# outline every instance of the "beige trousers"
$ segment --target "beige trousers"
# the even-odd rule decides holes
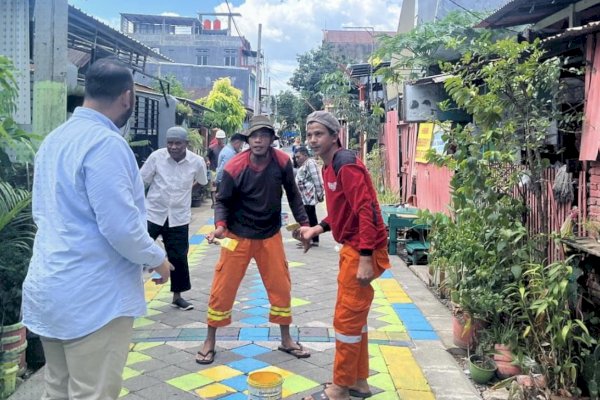
[[[126,360],[133,330],[133,317],[121,317],[113,320],[98,330],[82,338],[71,340],[61,340],[49,338],[41,338],[46,358],[45,375],[45,390],[41,400],[114,400],[118,398],[122,382],[122,375]]]

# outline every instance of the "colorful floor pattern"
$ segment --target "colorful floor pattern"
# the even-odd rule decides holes
[[[370,367],[373,373],[368,380],[374,391],[373,400],[403,399],[414,400],[435,399],[426,380],[411,352],[412,342],[418,340],[437,340],[437,336],[431,326],[388,270],[374,283],[375,295],[369,321],[378,321],[369,333]],[[219,336],[218,340],[241,341],[239,348],[232,342],[229,350],[239,356],[237,360],[219,365],[218,361],[211,367],[165,380],[170,385],[184,391],[194,393],[204,399],[242,400],[247,398],[247,377],[250,372],[261,370],[272,370],[284,376],[283,397],[294,399],[294,395],[313,389],[318,390],[321,383],[261,361],[255,357],[274,351],[275,347],[260,344],[279,341],[279,327],[269,327],[267,317],[269,305],[265,290],[258,274],[254,273],[251,277],[253,285],[249,298],[240,304],[246,317],[239,322],[253,326],[228,330],[227,336]],[[157,331],[143,329],[155,322],[147,317],[162,313],[161,309],[169,304],[171,294],[167,285],[158,286],[149,281],[145,284],[145,294],[149,312],[146,317],[136,319],[134,336],[123,377],[125,381],[142,374],[143,370],[136,369],[136,364],[152,360],[151,351],[172,342],[185,341],[202,341],[206,334],[206,328],[166,329],[157,336]],[[190,240],[189,263],[191,267],[198,265],[208,250],[214,251],[203,236],[213,230],[213,225],[204,225]],[[333,328],[292,328],[292,334],[304,342],[334,342]],[[295,308],[307,306],[311,303],[303,298],[294,298],[291,305]],[[300,268],[305,265],[300,262],[289,262],[290,267]],[[127,389],[123,389],[121,396],[128,394]]]

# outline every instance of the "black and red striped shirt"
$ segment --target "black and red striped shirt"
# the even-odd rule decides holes
[[[270,162],[261,170],[250,161],[251,151],[247,150],[234,156],[225,166],[222,179],[219,185],[215,205],[215,225],[225,227],[238,236],[251,239],[263,239],[271,237],[281,229],[281,201],[284,188],[286,193],[289,205],[296,221],[303,225],[308,225],[308,219],[299,193],[295,183],[291,158],[284,152],[274,148],[270,148]]]

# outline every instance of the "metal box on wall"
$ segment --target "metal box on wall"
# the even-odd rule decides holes
[[[463,110],[457,109],[455,106],[445,111],[440,110],[438,105],[440,102],[450,99],[444,88],[444,81],[447,76],[435,76],[422,79],[416,82],[405,83],[402,111],[403,122],[412,122],[443,121],[470,122],[472,117]]]

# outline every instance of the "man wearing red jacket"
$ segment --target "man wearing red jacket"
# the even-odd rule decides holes
[[[353,152],[341,148],[338,136],[341,127],[337,119],[327,111],[316,111],[307,116],[307,138],[311,149],[324,161],[323,174],[328,215],[315,227],[300,227],[295,234],[296,238],[307,241],[318,235],[331,230],[336,241],[343,244],[340,254],[338,282],[338,292],[334,318],[336,349],[332,384],[328,385],[325,389],[310,396],[306,400],[347,399],[351,396],[365,398],[371,395],[367,380],[369,376],[367,318],[374,295],[370,282],[390,267],[387,249],[387,235],[373,184],[366,168]]]

